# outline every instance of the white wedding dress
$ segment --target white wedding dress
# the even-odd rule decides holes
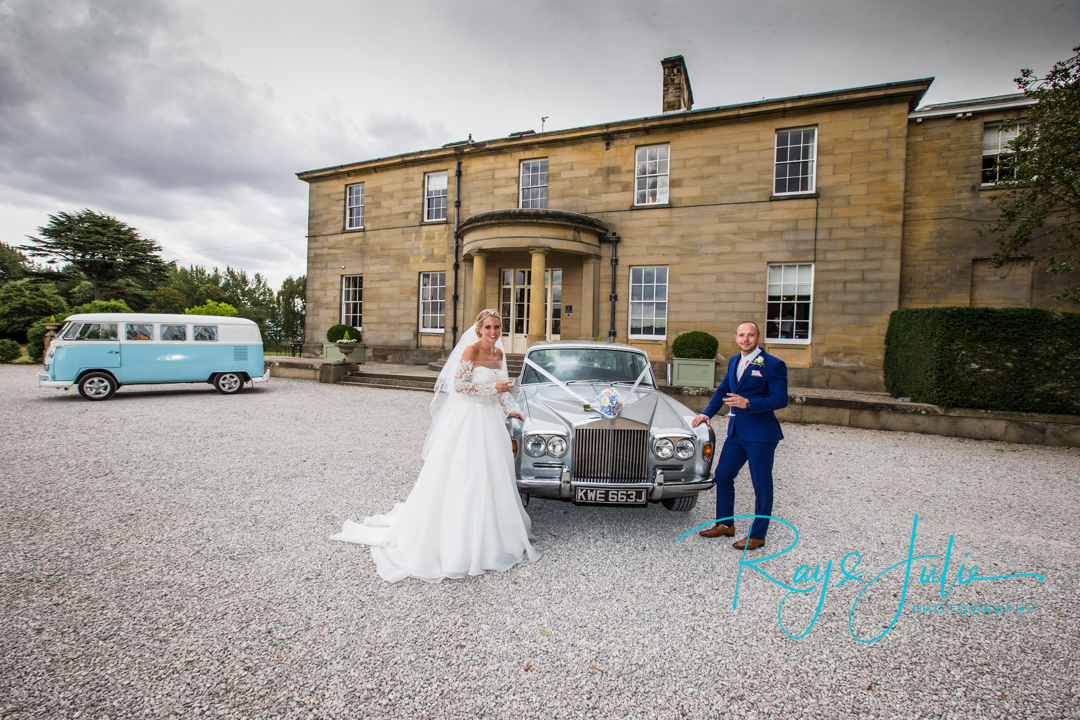
[[[465,360],[459,362],[453,380],[454,393],[440,412],[425,446],[425,463],[408,498],[385,514],[366,518],[362,524],[346,520],[341,532],[330,539],[369,545],[380,575],[391,583],[410,576],[432,582],[481,574],[487,570],[505,571],[527,556],[533,562],[538,556],[532,545],[531,523],[516,488],[514,462],[505,422],[508,413],[519,411],[510,393],[497,394],[495,382],[508,379],[505,369],[476,366]]]

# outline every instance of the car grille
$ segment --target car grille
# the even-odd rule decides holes
[[[598,481],[617,483],[641,482],[648,479],[648,447],[649,431],[646,425],[629,419],[617,418],[613,420],[603,419],[576,428],[574,438],[572,475],[575,480]]]

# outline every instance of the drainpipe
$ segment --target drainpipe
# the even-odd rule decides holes
[[[600,242],[612,243],[612,254],[610,262],[611,266],[611,291],[609,295],[610,305],[610,319],[609,342],[615,342],[616,336],[616,304],[618,299],[617,288],[617,267],[619,263],[617,255],[617,248],[621,238],[614,234],[610,236],[604,236],[599,238]]]
[[[462,170],[462,162],[458,160],[456,166],[456,182],[455,199],[454,248],[452,309],[452,347],[456,347],[459,328],[458,323],[458,304],[459,300],[458,285],[458,277],[460,265],[459,259],[460,241],[459,237],[460,213],[461,202],[460,197]]]

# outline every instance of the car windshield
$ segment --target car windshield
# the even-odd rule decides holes
[[[530,353],[527,358],[562,382],[591,381],[605,383],[622,383],[633,384],[648,364],[647,359],[639,353],[614,349],[592,348],[549,348]],[[525,365],[521,380],[521,385],[551,383],[550,379],[529,365]],[[641,382],[643,387],[655,387],[652,372],[647,372]]]

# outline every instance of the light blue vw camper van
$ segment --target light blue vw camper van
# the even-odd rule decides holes
[[[171,314],[89,313],[70,316],[45,353],[44,372],[38,374],[38,387],[63,388],[77,386],[79,393],[88,400],[107,400],[121,385],[168,383],[210,383],[222,394],[238,393],[247,382],[266,382],[270,372],[264,369],[263,347],[259,327],[252,321],[244,318]]]

